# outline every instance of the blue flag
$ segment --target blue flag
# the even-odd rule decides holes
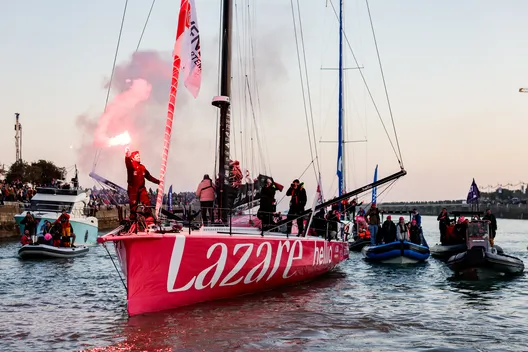
[[[372,192],[372,204],[376,204],[377,198],[377,187],[373,187]],[[377,182],[378,166],[377,164],[376,166],[374,175],[374,179],[373,182]]]
[[[172,211],[172,184],[169,188],[168,195],[168,211]]]
[[[479,198],[480,198],[480,192],[476,184],[474,178],[473,180],[468,193],[467,200],[468,205],[469,204],[473,203],[477,203]]]

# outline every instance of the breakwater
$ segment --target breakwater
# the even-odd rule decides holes
[[[442,208],[446,208],[448,212],[459,211],[472,211],[472,206],[468,204],[426,203],[382,203],[377,206],[385,212],[398,211],[410,211],[415,208],[417,209],[420,214],[425,215],[436,216],[441,212]],[[481,204],[478,209],[483,212],[488,208],[491,209],[492,213],[498,218],[509,219],[528,219],[528,205],[524,204],[518,204],[514,205],[510,204],[500,205],[491,205]]]
[[[0,239],[14,238],[18,238],[18,229],[14,217],[15,215],[20,213],[25,210],[23,203],[11,202],[5,202],[5,204],[0,207]],[[118,211],[116,207],[108,208],[103,206],[97,211],[96,216],[98,220],[100,230],[115,228],[119,224],[118,215]],[[128,205],[126,205],[124,214],[128,213]]]

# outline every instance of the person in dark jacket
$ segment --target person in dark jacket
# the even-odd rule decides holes
[[[409,231],[410,242],[420,245],[422,244],[421,231],[421,229],[419,225],[418,227],[417,221],[413,219],[410,224]]]
[[[438,215],[437,220],[439,223],[440,239],[441,245],[442,243],[443,245],[446,240],[446,235],[447,227],[449,226],[450,222],[449,216],[446,208],[443,208],[440,214]]]
[[[377,243],[376,238],[377,233],[379,229],[380,223],[380,211],[377,207],[376,204],[372,204],[369,210],[367,211],[366,216],[368,216],[369,220],[368,220],[371,239],[371,244],[374,245]]]
[[[127,182],[128,186],[127,191],[129,199],[130,211],[130,220],[136,220],[137,214],[137,208],[140,201],[145,207],[145,217],[152,216],[150,208],[151,202],[145,186],[145,179],[157,184],[161,183],[158,179],[154,178],[140,161],[140,155],[138,151],[131,152],[127,146],[125,152],[125,163],[127,170]]]
[[[260,205],[259,209],[257,213],[257,217],[262,221],[262,230],[266,231],[266,230],[270,229],[273,223],[273,214],[276,210],[276,205],[275,194],[278,188],[272,178],[267,178],[266,183],[262,189],[260,195]]]
[[[397,238],[396,233],[397,235],[397,229],[390,215],[388,215],[382,226],[380,239],[376,241],[378,242],[376,243],[388,243],[395,242]]]
[[[291,196],[290,205],[287,217],[288,222],[287,225],[287,234],[291,234],[292,221],[297,218],[298,233],[298,237],[302,235],[304,228],[304,218],[299,216],[304,210],[307,200],[306,190],[304,188],[304,183],[300,183],[298,179],[295,179],[292,183],[287,191],[286,195]]]
[[[30,235],[30,236],[34,236],[36,233],[37,222],[29,211],[28,211],[25,216],[20,222],[20,224],[24,225],[24,230],[28,230]]]
[[[489,233],[490,243],[492,247],[494,244],[494,239],[496,235],[497,225],[496,217],[491,213],[491,209],[486,209],[486,214],[483,218],[483,220],[485,220],[489,222]]]

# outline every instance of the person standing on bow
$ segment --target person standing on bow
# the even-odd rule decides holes
[[[129,199],[130,211],[130,220],[135,221],[137,217],[137,213],[138,203],[141,202],[145,207],[145,217],[153,216],[150,208],[151,204],[149,196],[145,186],[145,178],[150,181],[156,184],[160,183],[159,179],[154,178],[140,161],[140,155],[138,151],[135,151],[131,153],[129,147],[125,147],[125,163],[127,170],[127,185],[128,183],[127,191]]]
[[[208,225],[208,212],[212,223],[214,221],[214,217],[213,208],[215,197],[215,190],[216,188],[208,174],[205,174],[197,189],[196,194],[200,202],[202,220],[204,225]]]
[[[366,215],[368,218],[370,235],[371,237],[371,243],[372,245],[376,245],[376,236],[378,232],[381,221],[380,220],[380,211],[375,203],[373,203],[370,208],[367,212]]]
[[[287,217],[288,222],[287,225],[287,235],[291,234],[292,223],[297,217],[298,235],[299,238],[302,234],[304,229],[304,218],[299,216],[304,210],[307,200],[306,190],[304,188],[304,183],[300,183],[298,179],[295,179],[287,191],[286,196],[291,196],[290,205]]]
[[[491,246],[494,246],[494,239],[496,235],[497,225],[497,223],[495,215],[491,213],[491,209],[488,208],[486,211],[486,215],[482,219],[489,222],[489,239]]]

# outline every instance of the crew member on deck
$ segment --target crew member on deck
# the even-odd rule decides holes
[[[268,230],[273,222],[273,215],[276,210],[276,205],[275,194],[278,189],[275,183],[272,178],[267,178],[266,183],[261,191],[260,205],[259,209],[257,213],[257,217],[262,221],[262,230],[264,231]]]
[[[397,238],[397,230],[396,226],[392,220],[392,219],[391,215],[388,215],[382,226],[380,239],[376,239],[376,240],[378,244],[381,244],[382,242],[386,244],[388,243],[395,242]]]
[[[295,179],[292,183],[290,187],[287,191],[286,196],[291,196],[290,205],[287,217],[288,222],[287,225],[287,234],[291,234],[292,223],[293,219],[297,219],[298,233],[298,237],[302,236],[304,228],[304,218],[299,216],[304,210],[307,200],[306,190],[303,188],[304,183],[300,183],[298,179]]]
[[[215,190],[216,188],[208,174],[205,174],[196,191],[196,195],[200,201],[201,213],[202,218],[204,225],[208,225],[208,212],[211,222],[214,222],[214,216],[213,209],[215,197]]]
[[[130,211],[130,220],[136,221],[138,204],[140,201],[145,207],[145,219],[153,215],[150,208],[151,204],[149,196],[145,186],[145,178],[150,181],[156,184],[160,183],[159,179],[154,178],[140,161],[140,155],[138,151],[130,153],[130,149],[126,146],[125,153],[125,163],[127,170],[127,182],[128,186],[127,191],[129,199]]]

